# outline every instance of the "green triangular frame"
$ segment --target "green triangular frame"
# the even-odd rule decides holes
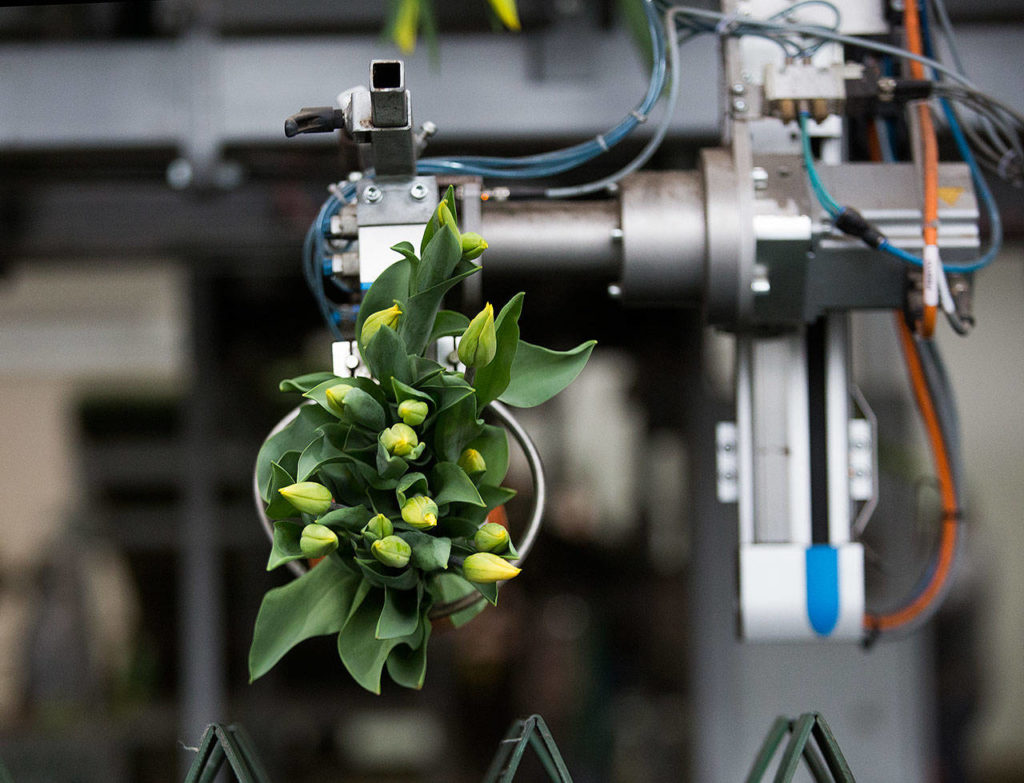
[[[784,738],[791,735],[776,770],[774,783],[789,783],[793,778],[801,760],[805,761],[816,783],[855,783],[855,779],[831,730],[821,713],[812,712],[803,714],[795,720],[780,716],[774,721],[746,779],[746,783],[761,783]],[[812,736],[817,746],[810,744]]]
[[[510,783],[514,778],[527,746],[533,747],[552,782],[559,783],[572,783],[572,779],[567,769],[552,735],[542,717],[538,713],[523,719],[518,719],[513,722],[501,743],[484,778],[484,783]]]
[[[186,776],[185,783],[213,783],[226,759],[238,783],[270,783],[267,774],[256,754],[252,741],[242,727],[236,724],[227,725],[216,723],[208,726],[201,742],[195,759]]]

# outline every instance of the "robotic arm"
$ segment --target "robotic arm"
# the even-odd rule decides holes
[[[708,324],[736,336],[735,419],[717,427],[717,482],[719,501],[738,504],[740,630],[745,639],[861,639],[869,632],[897,627],[923,616],[920,609],[879,619],[865,612],[863,546],[856,540],[874,506],[877,490],[874,416],[849,377],[849,312],[862,309],[903,310],[908,324],[927,321],[940,306],[958,329],[969,325],[972,273],[995,255],[996,246],[979,260],[978,193],[992,214],[993,244],[998,245],[998,215],[969,151],[964,162],[927,166],[919,153],[912,162],[841,161],[850,127],[878,128],[877,120],[902,114],[907,103],[942,93],[944,82],[881,75],[871,51],[946,68],[918,53],[850,35],[880,36],[890,31],[875,3],[844,3],[842,19],[830,2],[726,1],[723,15],[646,1],[655,60],[649,92],[636,110],[608,133],[565,150],[509,160],[492,158],[434,159],[418,157],[434,126],[414,130],[402,62],[383,60],[371,63],[369,87],[343,92],[340,108],[304,109],[286,122],[286,134],[340,130],[362,150],[366,173],[344,185],[330,198],[307,239],[307,270],[315,290],[328,277],[352,292],[352,304],[379,273],[394,243],[409,240],[437,206],[439,179],[459,185],[465,229],[488,237],[488,263],[583,271],[607,280],[612,294],[633,305],[700,305]],[[679,87],[677,43],[702,32],[715,32],[723,42],[724,91],[728,108],[724,146],[702,150],[698,170],[664,172],[638,171],[667,129],[666,121],[636,162],[592,187],[548,188],[543,199],[517,200],[513,187],[486,188],[484,182],[552,176],[595,157],[645,119],[671,75],[669,99]],[[942,546],[928,586],[910,604],[932,603],[942,594],[958,533],[958,511],[952,486],[944,517]],[[340,338],[335,345],[335,373],[342,375],[361,371],[354,343]],[[941,475],[945,428],[939,419],[932,434]],[[321,306],[337,336],[343,338],[338,315],[320,295]],[[907,360],[921,371],[921,355],[911,341]],[[562,197],[601,191],[602,198],[576,202]],[[861,45],[857,61],[845,57],[843,44]],[[927,420],[930,401],[923,386],[917,397]],[[931,177],[922,207],[921,170]],[[918,121],[910,127],[917,140],[925,133]],[[814,142],[825,165],[815,163]]]

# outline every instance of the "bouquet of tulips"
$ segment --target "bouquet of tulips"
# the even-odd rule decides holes
[[[480,270],[478,260],[488,245],[478,234],[459,233],[451,188],[424,229],[419,255],[409,242],[396,245],[397,260],[383,271],[364,296],[356,324],[359,352],[372,377],[340,377],[322,372],[281,382],[281,391],[300,394],[308,401],[286,426],[266,440],[257,458],[257,482],[268,517],[274,521],[274,539],[267,570],[300,558],[315,564],[299,578],[266,594],[258,615],[249,658],[250,679],[261,677],[294,645],[312,636],[336,634],[340,660],[359,685],[378,694],[384,669],[398,685],[419,689],[424,681],[431,609],[476,594],[496,604],[499,583],[519,575],[518,555],[506,528],[487,517],[515,494],[502,484],[510,461],[506,430],[483,421],[484,411],[495,399],[519,408],[540,404],[566,387],[583,368],[594,345],[592,340],[566,352],[551,351],[521,340],[518,325],[524,294],[515,295],[496,315],[490,303],[473,318],[442,308],[443,297],[457,284]],[[438,338],[459,337],[457,352],[462,371],[428,357]],[[449,615],[455,627],[467,622],[487,604],[482,600]]]

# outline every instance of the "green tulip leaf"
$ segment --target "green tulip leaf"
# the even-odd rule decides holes
[[[409,567],[400,570],[387,567],[374,559],[356,557],[355,562],[363,576],[371,585],[382,588],[386,587],[398,590],[410,590],[417,586],[419,578],[414,569]]]
[[[276,462],[281,463],[283,455],[290,451],[302,452],[316,435],[316,431],[320,426],[337,421],[336,417],[316,405],[307,404],[300,407],[296,418],[279,432],[269,437],[262,446],[257,457],[256,474],[257,485],[262,488],[269,486],[272,472],[271,463]]]
[[[412,562],[414,566],[424,572],[428,572],[447,569],[448,561],[451,551],[451,541],[448,537],[430,535],[416,530],[410,530],[399,533],[400,537],[406,541],[412,549]]]
[[[476,592],[475,587],[461,576],[449,572],[435,575],[428,583],[428,589],[433,597],[435,605],[440,604],[452,603],[463,598],[468,594]],[[475,617],[486,608],[487,603],[481,599],[466,608],[448,616],[455,628],[461,627]]]
[[[296,483],[293,475],[276,462],[271,463],[272,473],[271,481],[267,490],[265,501],[269,501],[265,512],[270,519],[282,519],[299,517],[299,513],[285,497],[280,494],[278,490]]]
[[[486,601],[493,605],[497,605],[498,597],[498,587],[497,583],[489,583],[485,584],[469,582],[472,587],[484,597]]]
[[[377,639],[375,635],[377,623],[383,607],[384,593],[380,590],[372,590],[352,615],[338,637],[338,650],[340,659],[355,681],[365,689],[379,695],[381,675],[390,652],[397,646],[404,643],[411,648],[422,646],[424,633],[420,625],[411,636],[384,640]]]
[[[480,435],[484,425],[476,419],[476,404],[473,396],[466,396],[457,403],[441,411],[437,416],[433,426],[434,450],[438,459],[450,462],[456,462],[466,446]]]
[[[392,245],[390,249],[398,253],[408,260],[414,269],[419,262],[419,258],[416,254],[414,246],[409,241],[405,241]]]
[[[407,308],[399,326],[399,330],[410,353],[421,354],[428,344],[442,300],[449,290],[463,280],[480,271],[479,267],[474,267],[456,276],[443,280],[412,296],[407,301]]]
[[[461,313],[455,311],[441,310],[436,316],[433,327],[428,339],[428,344],[431,344],[441,337],[461,335],[469,325],[470,319]]]
[[[404,475],[408,468],[408,463],[401,457],[390,455],[382,444],[378,439],[378,444],[376,460],[378,477],[386,481],[397,479]]]
[[[385,588],[383,607],[379,616],[374,636],[378,639],[393,639],[407,637],[415,632],[420,620],[420,601],[422,594],[422,589],[412,590],[398,590]]]
[[[405,343],[396,331],[383,326],[362,350],[362,355],[374,377],[379,379],[383,388],[392,390],[392,378],[396,378],[400,381],[407,384],[412,382],[412,371]]]
[[[359,336],[358,343],[361,355],[365,358],[365,345],[361,337],[362,328],[365,321],[373,313],[388,309],[397,301],[403,311],[405,302],[409,293],[409,283],[412,267],[408,260],[403,258],[392,264],[379,274],[371,287],[365,294],[361,303],[356,321],[355,334]]]
[[[358,533],[374,515],[374,512],[362,505],[348,507],[332,510],[317,519],[317,523],[328,527],[336,531],[346,531],[352,533]]]
[[[486,505],[473,482],[463,470],[456,464],[452,462],[439,462],[434,468],[431,474],[431,482],[436,493],[435,502],[439,505],[457,502],[482,507]]]
[[[311,389],[328,381],[340,379],[331,372],[317,372],[283,380],[279,384],[279,390],[282,392],[298,392],[304,394]]]
[[[399,479],[395,489],[396,496],[399,508],[403,507],[409,497],[418,494],[429,495],[429,489],[426,477],[423,473],[417,472],[411,472],[404,475]]]
[[[308,638],[340,631],[353,608],[357,595],[360,578],[342,565],[339,558],[333,556],[325,559],[305,574],[286,585],[271,590],[265,595],[256,620],[253,639],[249,655],[250,682],[256,680],[271,668],[295,645]]]
[[[438,229],[437,213],[436,210],[426,225],[421,241],[420,251],[422,256]],[[450,185],[443,200],[447,203],[452,215],[457,220],[457,214],[454,194],[454,190]],[[460,245],[460,258],[461,256],[461,243]]]
[[[520,292],[504,306],[495,320],[495,327],[497,348],[493,360],[483,367],[478,369],[474,383],[476,390],[478,410],[482,410],[488,404],[499,397],[508,387],[512,378],[512,370],[520,343],[518,320],[521,313],[524,294]]]
[[[507,487],[499,486],[482,485],[479,488],[480,493],[486,504],[488,512],[507,503],[517,494],[515,490]]]
[[[497,399],[516,407],[533,407],[550,399],[567,387],[581,373],[597,341],[588,341],[569,351],[553,351],[520,340],[513,365],[511,383]]]
[[[475,506],[465,506],[466,511],[456,515],[450,511],[448,515],[439,519],[437,528],[443,536],[447,536],[451,539],[466,538],[471,538],[474,534],[486,515],[486,510]],[[468,518],[474,511],[478,519]]]
[[[368,428],[378,430],[385,426],[385,413],[381,404],[373,395],[363,388],[355,381],[360,380],[364,381],[368,379],[331,379],[305,392],[304,396],[315,401],[325,409],[344,422],[359,424]],[[327,390],[338,385],[351,386],[350,391],[346,394],[341,412],[332,406],[326,396]]]
[[[351,463],[331,463],[323,465],[317,470],[316,475],[331,491],[336,502],[350,506],[357,506],[366,500],[366,483],[355,468],[355,461]]]
[[[299,545],[302,529],[306,526],[302,523],[288,520],[277,520],[274,524],[273,546],[266,569],[270,571],[285,563],[304,557]]]
[[[480,453],[486,464],[486,470],[478,481],[478,485],[498,486],[507,474],[509,462],[509,447],[508,436],[503,428],[495,425],[485,425],[480,436],[468,444],[468,448],[473,448]]]
[[[387,659],[386,666],[388,673],[392,680],[400,686],[420,691],[424,683],[426,670],[428,641],[431,630],[430,621],[424,618],[419,625],[423,635],[422,641],[414,648],[407,644],[400,644],[392,649]]]
[[[327,438],[323,432],[318,432],[303,451],[299,458],[297,468],[297,481],[306,481],[323,466],[331,463],[351,461],[353,459],[349,454],[339,451]]]

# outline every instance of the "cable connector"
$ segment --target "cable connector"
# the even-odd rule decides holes
[[[865,244],[873,249],[878,249],[886,240],[886,236],[868,221],[854,208],[845,205],[834,219],[834,226],[845,234],[862,240]]]

